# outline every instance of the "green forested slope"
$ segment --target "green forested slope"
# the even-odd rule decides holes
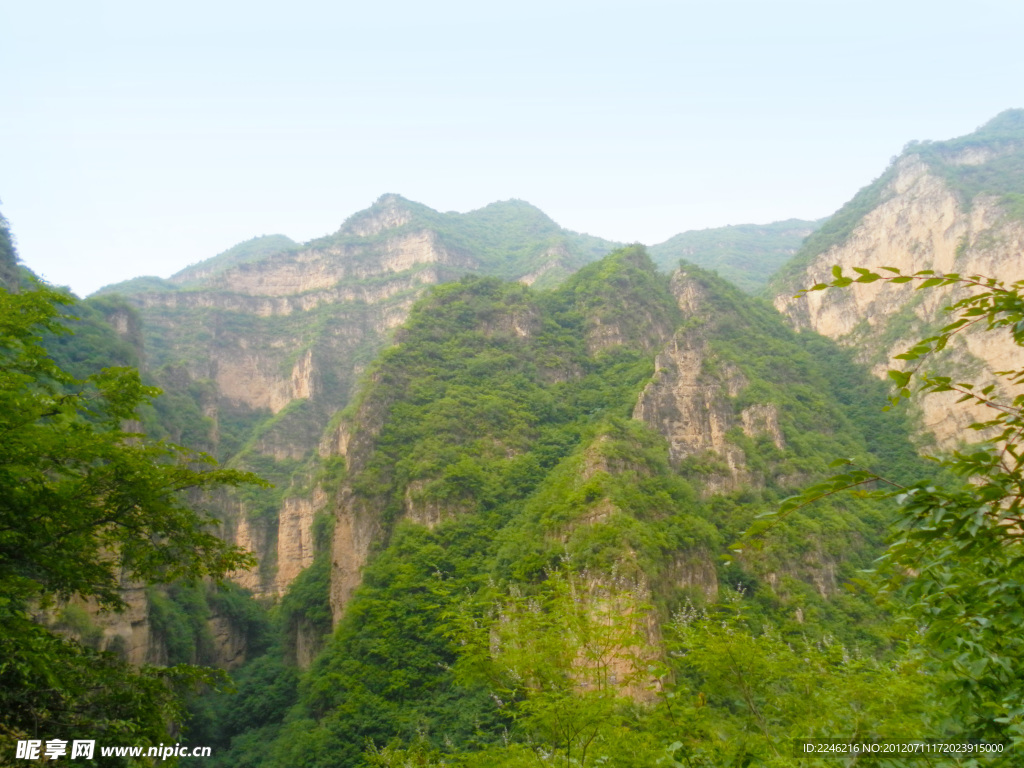
[[[280,234],[256,238],[190,267],[167,280],[143,277],[105,288],[101,295],[121,293],[141,314],[147,368],[168,394],[162,401],[180,416],[168,432],[188,437],[223,460],[258,471],[276,485],[273,493],[245,497],[232,513],[259,529],[268,549],[262,553],[261,584],[269,591],[278,592],[273,554],[278,514],[286,495],[307,497],[322,469],[317,452],[323,426],[350,401],[358,374],[388,342],[393,328],[428,285],[454,280],[466,274],[527,282],[534,287],[553,287],[612,249],[616,243],[562,229],[544,213],[522,200],[500,201],[468,213],[440,212],[396,195],[384,195],[369,208],[348,218],[334,234],[299,246]],[[726,275],[753,285],[774,262],[770,255],[790,248],[802,230],[798,221],[764,227],[741,227],[682,235],[655,249],[662,266],[673,270],[681,256],[705,261]]]
[[[837,499],[786,519],[765,538],[763,549],[740,554],[730,566],[718,559],[752,519],[844,455],[903,474],[921,471],[901,424],[879,420],[884,390],[832,345],[793,334],[773,310],[694,268],[673,288],[639,247],[605,257],[547,293],[480,277],[436,288],[414,311],[391,347],[375,362],[345,419],[350,435],[346,471],[336,467],[338,514],[375,515],[379,525],[375,551],[322,654],[265,714],[250,679],[292,675],[287,644],[299,624],[326,631],[331,552],[326,544],[283,602],[285,648],[240,673],[241,694],[203,704],[232,716],[198,724],[200,737],[220,745],[219,765],[398,765],[414,757],[381,749],[413,749],[420,764],[519,765],[540,749],[566,765],[574,748],[581,764],[649,765],[672,750],[683,717],[698,751],[710,760],[771,755],[775,737],[758,736],[756,719],[737,688],[700,660],[732,642],[709,626],[682,619],[723,598],[732,605],[731,630],[765,668],[753,695],[782,735],[809,722],[808,697],[784,688],[786,648],[809,641],[808,663],[830,665],[821,642],[860,661],[836,665],[821,689],[868,687],[889,673],[873,664],[872,655],[890,653],[892,638],[872,603],[842,588],[879,551],[887,512],[864,499]],[[735,423],[726,436],[746,462],[743,483],[720,486],[723,459],[707,452],[672,461],[666,437],[633,416],[642,390],[657,380],[655,357],[697,339],[709,350],[701,364],[709,382],[723,375],[746,382],[733,394],[708,386]],[[782,443],[739,429],[740,416],[752,404],[776,408]],[[492,644],[503,615],[537,640],[499,653]],[[590,737],[588,758],[577,739],[553,725],[553,717],[577,724]],[[871,704],[855,717],[837,703],[835,727],[880,716]],[[693,665],[665,653],[682,636],[694,647]],[[672,696],[693,697],[700,691],[706,710],[673,710]],[[698,291],[706,298],[701,313],[689,313],[679,291]],[[603,628],[626,633],[607,641],[602,661],[579,662],[609,635]],[[915,684],[900,677],[885,683],[894,697]]]
[[[672,271],[683,261],[715,272],[748,293],[756,295],[764,290],[773,274],[799,250],[804,239],[813,233],[822,222],[792,219],[765,225],[746,224],[683,232],[662,243],[650,247],[651,258],[665,271]]]

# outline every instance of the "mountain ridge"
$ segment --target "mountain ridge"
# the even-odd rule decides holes
[[[215,256],[196,262],[167,278],[140,276],[102,287],[92,295],[198,288],[202,279],[212,277],[236,267],[305,248],[329,248],[382,236],[433,228],[451,239],[450,246],[457,250],[471,249],[480,252],[484,260],[494,259],[487,271],[500,277],[548,287],[623,243],[563,229],[540,209],[526,201],[517,199],[497,201],[467,212],[441,212],[392,192],[380,196],[372,205],[349,216],[336,232],[299,244],[284,235],[263,235],[241,242]],[[763,225],[744,224],[682,232],[663,242],[649,247],[652,258],[663,269],[671,272],[682,258],[704,268],[716,269],[749,292],[760,291],[771,273],[820,222],[792,219]]]
[[[775,306],[788,315],[796,327],[811,329],[858,349],[859,357],[881,377],[901,363],[892,359],[942,326],[942,308],[964,294],[950,290],[919,294],[913,285],[854,285],[843,291],[812,292],[798,299],[791,296],[796,290],[830,280],[833,265],[846,269],[895,267],[908,275],[926,268],[942,273],[981,274],[1012,281],[1022,276],[1020,255],[1024,250],[1024,206],[1024,110],[1008,110],[968,135],[942,142],[911,143],[870,186],[864,188],[807,240],[799,253],[777,273],[772,285]],[[1007,334],[965,334],[958,334],[949,350],[929,361],[929,365],[943,365],[952,375],[981,384],[997,383],[996,371],[1019,367],[1021,351]],[[916,401],[923,429],[932,436],[923,440],[946,451],[958,446],[967,423],[985,420],[977,409],[953,407],[956,397],[940,392]]]

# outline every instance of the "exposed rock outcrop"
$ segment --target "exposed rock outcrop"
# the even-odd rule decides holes
[[[721,465],[720,470],[706,477],[704,492],[709,495],[761,481],[747,472],[744,451],[728,438],[729,431],[738,425],[748,437],[768,433],[777,447],[783,448],[784,440],[778,422],[777,405],[769,403],[750,405],[737,415],[733,402],[748,384],[741,370],[730,362],[718,359],[708,344],[706,327],[685,325],[671,339],[655,359],[655,375],[642,392],[633,411],[633,418],[645,422],[668,440],[670,460],[677,466],[686,458],[706,456]],[[681,270],[672,277],[672,288],[682,312],[689,318],[701,318],[705,310],[705,289]]]
[[[331,578],[330,601],[334,624],[342,618],[345,608],[362,579],[361,571],[367,561],[371,548],[382,530],[381,510],[359,498],[346,487],[340,495],[335,514],[335,523],[331,554]]]
[[[168,280],[138,279],[119,287],[144,318],[149,366],[165,371],[164,387],[193,395],[197,386],[209,389],[202,405],[212,451],[258,470],[277,486],[279,513],[276,517],[236,499],[222,510],[237,542],[255,552],[263,565],[258,572],[238,575],[239,582],[262,595],[279,595],[310,560],[309,532],[312,513],[326,504],[321,491],[301,491],[291,486],[295,477],[313,478],[323,457],[348,453],[349,434],[323,430],[335,413],[348,403],[359,376],[428,287],[469,274],[493,274],[514,280],[554,282],[610,249],[612,244],[566,232],[532,206],[515,200],[466,214],[442,214],[395,195],[383,195],[372,207],[348,218],[336,234],[302,245],[278,235],[255,239],[182,271]],[[495,319],[489,332],[527,337],[537,332],[537,317],[514,311]],[[409,489],[410,517],[435,520],[442,512],[419,500],[415,489]],[[360,433],[351,453],[358,465],[359,441],[372,438],[372,422],[358,420]]]
[[[900,157],[876,207],[867,212],[846,238],[814,258],[799,278],[803,287],[830,280],[832,265],[841,266],[850,275],[854,266],[877,270],[887,265],[908,274],[927,269],[947,273],[991,275],[1011,282],[1024,276],[1020,255],[1024,250],[1024,222],[1007,216],[1005,206],[995,196],[979,194],[969,201],[917,153]],[[951,288],[917,292],[915,284],[870,283],[853,285],[846,289],[812,292],[796,299],[788,292],[776,296],[775,306],[789,316],[797,327],[811,329],[857,349],[862,360],[874,366],[874,372],[883,379],[888,369],[902,364],[892,359],[943,324],[943,308],[965,294]],[[993,372],[1024,366],[1024,356],[1007,332],[963,333],[935,365],[966,380],[989,384],[997,379]],[[942,450],[952,448],[965,438],[965,425],[985,418],[984,410],[955,405],[958,393],[940,393],[921,398],[923,426]],[[974,165],[992,160],[992,150],[972,148],[945,158],[950,165]]]

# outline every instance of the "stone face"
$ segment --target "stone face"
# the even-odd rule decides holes
[[[724,464],[724,471],[706,481],[705,493],[709,494],[738,487],[752,480],[745,468],[745,455],[741,449],[727,440],[727,433],[737,422],[731,400],[738,395],[747,384],[742,372],[726,361],[717,361],[709,348],[704,330],[685,327],[675,333],[655,359],[655,374],[641,394],[633,411],[633,418],[645,422],[668,440],[670,460],[677,466],[687,457],[710,453],[720,458]],[[672,287],[680,308],[686,317],[699,317],[703,309],[705,296],[702,287],[680,272],[673,276]],[[766,406],[762,407],[766,415],[774,406]]]
[[[709,602],[715,601],[718,595],[719,587],[715,559],[711,553],[705,550],[678,554],[670,564],[667,570],[668,578],[673,585],[677,587],[699,590]]]
[[[313,537],[313,522],[315,514],[327,506],[327,497],[322,488],[318,485],[308,497],[293,497],[285,499],[279,516],[277,543],[277,568],[273,585],[276,592],[281,595],[294,578],[313,562],[315,553]]]
[[[99,649],[119,652],[128,662],[136,666],[147,664],[159,664],[165,661],[163,648],[154,643],[149,620],[149,608],[144,587],[137,585],[128,585],[121,591],[127,606],[122,612],[99,612],[92,606],[94,621],[103,630],[103,639]]]
[[[866,214],[846,240],[816,257],[801,276],[803,287],[831,280],[832,265],[840,265],[848,275],[855,266],[879,271],[886,265],[910,274],[928,268],[940,273],[979,274],[1012,281],[1023,278],[1024,224],[1008,217],[997,199],[979,194],[967,207],[946,181],[916,154],[901,157],[880,204]],[[859,350],[859,355],[881,379],[901,362],[892,359],[943,325],[943,308],[966,294],[950,288],[916,291],[914,284],[874,284],[855,284],[846,289],[811,292],[798,299],[787,293],[776,296],[775,306],[790,317],[796,327],[810,329]],[[993,372],[1024,366],[1024,356],[1007,332],[963,333],[938,364],[969,381],[985,384],[998,380]],[[941,393],[920,399],[923,425],[939,449],[951,449],[964,439],[964,427],[973,421],[985,419],[984,408],[954,407],[958,393]],[[973,165],[992,159],[984,149],[971,150],[950,159],[952,164]]]
[[[529,283],[555,281],[611,249],[613,244],[568,233],[527,203],[511,201],[466,214],[442,214],[394,195],[384,195],[372,207],[349,218],[335,234],[301,246],[281,236],[258,238],[192,267],[165,281],[143,280],[124,284],[125,294],[143,318],[149,367],[163,371],[161,385],[174,391],[191,392],[200,384],[210,392],[201,405],[212,451],[243,466],[255,466],[283,491],[277,518],[269,518],[264,509],[256,520],[246,502],[225,500],[221,510],[234,541],[252,551],[264,565],[256,572],[236,575],[239,582],[259,595],[279,596],[312,558],[311,518],[328,504],[321,488],[307,481],[318,474],[320,461],[339,454],[359,462],[361,441],[372,438],[372,421],[360,420],[356,437],[327,425],[349,401],[364,370],[408,316],[413,304],[429,287],[468,274],[495,274]],[[526,310],[498,318],[489,332],[526,337],[538,332],[537,318]],[[444,512],[418,500],[415,489],[410,489],[408,514],[411,518],[437,521]],[[229,436],[242,447],[239,453],[217,450]],[[347,564],[360,547],[339,547]]]
[[[331,554],[331,578],[330,601],[334,625],[340,620],[353,593],[361,582],[361,570],[366,563],[372,546],[381,530],[381,519],[380,510],[373,508],[346,488],[340,494],[335,513],[335,523]]]
[[[677,463],[688,456],[709,450],[729,457],[730,447],[726,440],[726,434],[733,424],[732,408],[726,399],[731,384],[735,386],[743,379],[741,373],[729,367],[725,372],[725,380],[715,377],[706,371],[706,363],[711,354],[704,339],[692,332],[682,331],[676,335],[656,358],[654,379],[644,389],[633,412],[633,417],[648,424],[664,435],[669,441],[670,458]],[[742,460],[741,456],[733,456],[732,464]]]
[[[228,617],[214,615],[208,622],[211,639],[212,651],[218,667],[232,669],[241,665],[246,661],[247,643],[245,637]]]

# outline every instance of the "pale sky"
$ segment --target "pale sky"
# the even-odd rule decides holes
[[[0,0],[0,71],[4,72],[0,127],[0,199],[26,265],[83,296],[105,284],[144,274],[165,276],[255,235],[281,233],[301,241],[328,234],[383,193],[393,192],[441,210],[473,210],[493,201],[519,197],[539,207],[564,227],[617,240],[656,243],[687,229],[828,215],[879,174],[909,140],[944,139],[967,133],[1005,109],[1024,106],[1024,4],[1018,0],[842,2],[548,0],[507,3],[390,0],[384,3],[181,0],[171,3]]]

